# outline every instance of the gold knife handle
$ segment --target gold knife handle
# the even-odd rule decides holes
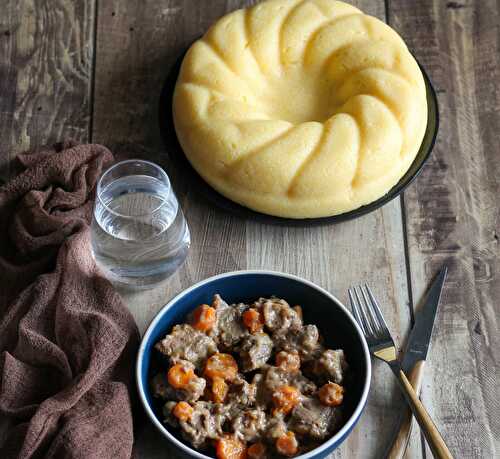
[[[397,378],[399,384],[404,396],[414,415],[432,451],[434,457],[438,459],[452,459],[453,457],[432,419],[416,394],[403,371],[401,370],[398,362],[394,361],[389,363],[393,372]]]
[[[406,407],[400,424],[400,428],[387,455],[387,459],[402,459],[407,448],[413,425],[413,416],[411,410]],[[424,371],[425,361],[421,360],[415,364],[410,373],[408,379],[417,394],[420,394]]]

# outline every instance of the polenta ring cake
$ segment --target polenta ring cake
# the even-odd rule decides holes
[[[183,61],[173,97],[173,115],[177,136],[187,158],[202,178],[225,197],[256,211],[275,216],[293,218],[325,217],[344,213],[380,199],[400,180],[413,162],[422,142],[427,124],[427,104],[425,83],[421,70],[399,35],[383,22],[346,3],[329,0],[268,0],[247,9],[238,10],[219,19],[204,36],[191,46]]]

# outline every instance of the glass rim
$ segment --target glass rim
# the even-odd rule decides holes
[[[162,208],[168,201],[162,199],[162,203],[156,208],[144,214],[129,215],[122,214],[112,209],[101,199],[102,185],[103,179],[112,171],[119,166],[129,163],[141,163],[150,166],[159,171],[166,181],[169,195],[172,191],[171,183],[167,173],[163,169],[163,168],[151,161],[139,159],[126,159],[128,160],[119,161],[108,168],[103,172],[98,181],[96,191],[96,201],[98,200],[103,207],[109,212],[119,217],[123,218],[134,219],[148,216],[153,214]]]

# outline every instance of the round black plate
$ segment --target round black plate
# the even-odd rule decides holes
[[[304,226],[337,223],[356,218],[366,214],[382,206],[399,195],[418,175],[429,157],[435,143],[439,122],[439,117],[436,93],[428,76],[420,64],[419,64],[424,77],[427,92],[428,120],[426,131],[421,145],[416,157],[409,169],[396,185],[384,196],[371,203],[348,212],[328,217],[316,218],[294,219],[272,216],[257,212],[240,205],[226,198],[208,185],[194,169],[187,159],[177,139],[173,122],[172,107],[173,94],[180,67],[187,49],[180,56],[170,71],[163,86],[160,98],[159,113],[160,133],[168,153],[184,180],[189,184],[189,189],[195,189],[212,203],[230,213],[243,218],[248,218],[267,223],[286,225]]]

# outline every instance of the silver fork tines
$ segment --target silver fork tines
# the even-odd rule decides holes
[[[387,325],[384,319],[378,303],[369,287],[365,284],[365,286],[351,287],[348,291],[352,311],[365,336],[371,351],[375,356],[381,358],[380,350],[386,348],[394,348],[394,353],[390,351],[390,356],[395,355],[395,346]],[[384,356],[389,355],[384,352]]]
[[[369,297],[376,316],[378,320],[380,325],[379,328],[380,332],[383,333],[385,328],[388,332],[388,327],[382,314],[380,307],[368,285],[365,284],[365,288],[367,292]]]

